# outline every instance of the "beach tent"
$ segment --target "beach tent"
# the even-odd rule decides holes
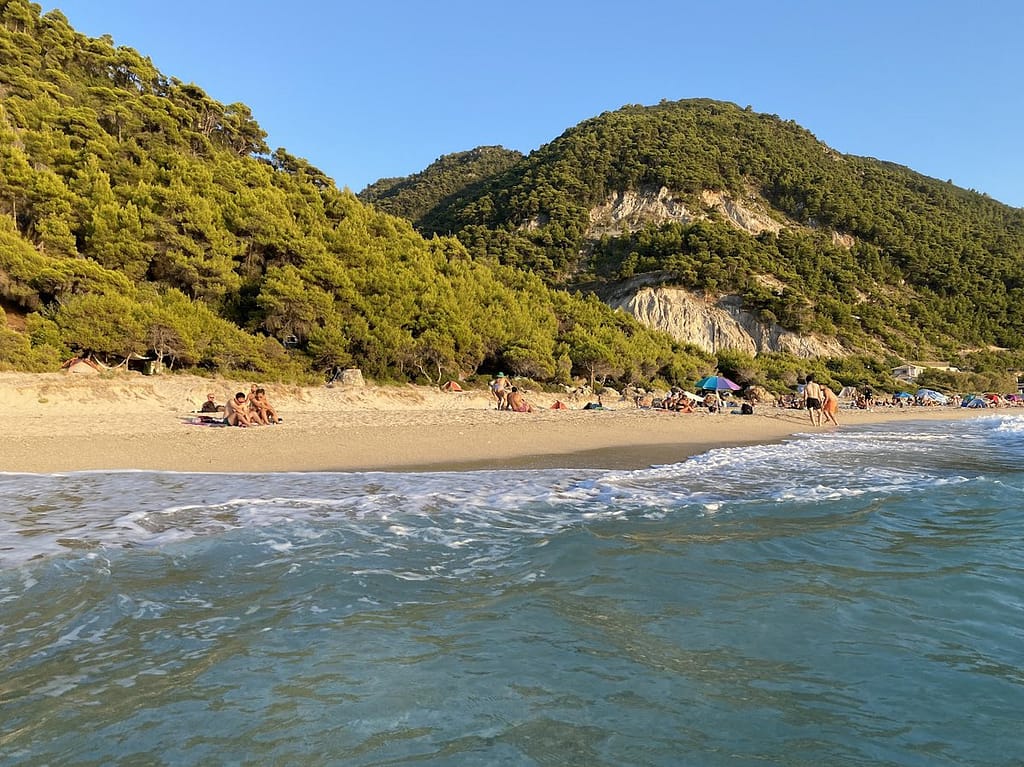
[[[461,386],[454,380],[450,380],[442,386],[442,390],[452,392],[462,392],[463,390]]]
[[[703,390],[724,391],[739,391],[741,387],[724,376],[707,376],[695,383],[695,388]]]
[[[988,406],[984,398],[980,397],[973,397],[963,403],[963,407],[972,408],[987,408]]]
[[[569,410],[568,406],[560,400],[556,400],[554,404],[551,405],[550,409],[555,410]]]
[[[948,398],[943,394],[934,390],[921,388],[917,391],[916,396],[919,401],[930,401],[940,405],[944,405],[948,403]]]
[[[911,399],[914,397],[908,392],[900,392],[894,395],[896,398],[903,399]]]
[[[70,373],[83,374],[97,374],[102,372],[102,366],[92,359],[79,357],[73,357],[62,364],[62,369]]]
[[[852,386],[844,386],[838,394],[837,397],[840,399],[855,399],[857,396],[857,388]]]

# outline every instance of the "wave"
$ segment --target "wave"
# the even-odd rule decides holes
[[[488,541],[505,543],[514,538],[542,539],[570,527],[620,519],[735,513],[750,507],[833,503],[926,492],[983,480],[1019,486],[1024,446],[1024,417],[992,416],[951,422],[920,422],[895,431],[890,424],[798,436],[778,444],[716,449],[683,462],[634,471],[552,470],[423,473],[320,473],[244,475],[155,472],[88,472],[54,475],[0,474],[0,566],[11,567],[59,555],[86,557],[106,549],[172,547],[197,538],[220,537],[246,530],[278,547],[300,545],[327,535],[345,535],[381,545],[404,544],[411,540],[455,550]]]

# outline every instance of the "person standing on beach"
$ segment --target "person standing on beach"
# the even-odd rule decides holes
[[[836,426],[839,426],[836,416],[839,404],[837,395],[829,386],[822,386],[822,413],[825,420]]]
[[[509,409],[508,396],[511,389],[510,382],[503,372],[499,372],[495,378],[490,383],[491,390],[497,401],[497,410],[503,410]]]
[[[823,393],[821,385],[816,382],[813,374],[808,374],[805,378],[805,386],[804,390],[805,406],[809,414],[812,425],[817,426],[821,426],[822,420],[822,405]]]

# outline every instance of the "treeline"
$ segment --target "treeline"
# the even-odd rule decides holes
[[[265,134],[243,104],[219,104],[197,87],[160,74],[147,58],[106,38],[90,39],[74,31],[59,11],[46,13],[24,0],[0,0],[0,308],[0,368],[52,370],[69,354],[94,355],[109,361],[150,352],[169,367],[309,379],[337,366],[358,366],[376,380],[439,380],[499,368],[549,381],[569,381],[572,374],[686,380],[711,369],[715,361],[600,305],[552,288],[525,272],[472,259],[458,239],[443,237],[425,240],[407,223],[363,204],[306,161],[265,144]],[[490,171],[509,163],[505,150],[468,158]]]

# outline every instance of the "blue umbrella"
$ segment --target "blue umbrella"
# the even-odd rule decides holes
[[[695,384],[696,388],[704,390],[725,391],[723,390],[738,391],[741,387],[730,380],[722,376],[709,376],[702,379]]]

